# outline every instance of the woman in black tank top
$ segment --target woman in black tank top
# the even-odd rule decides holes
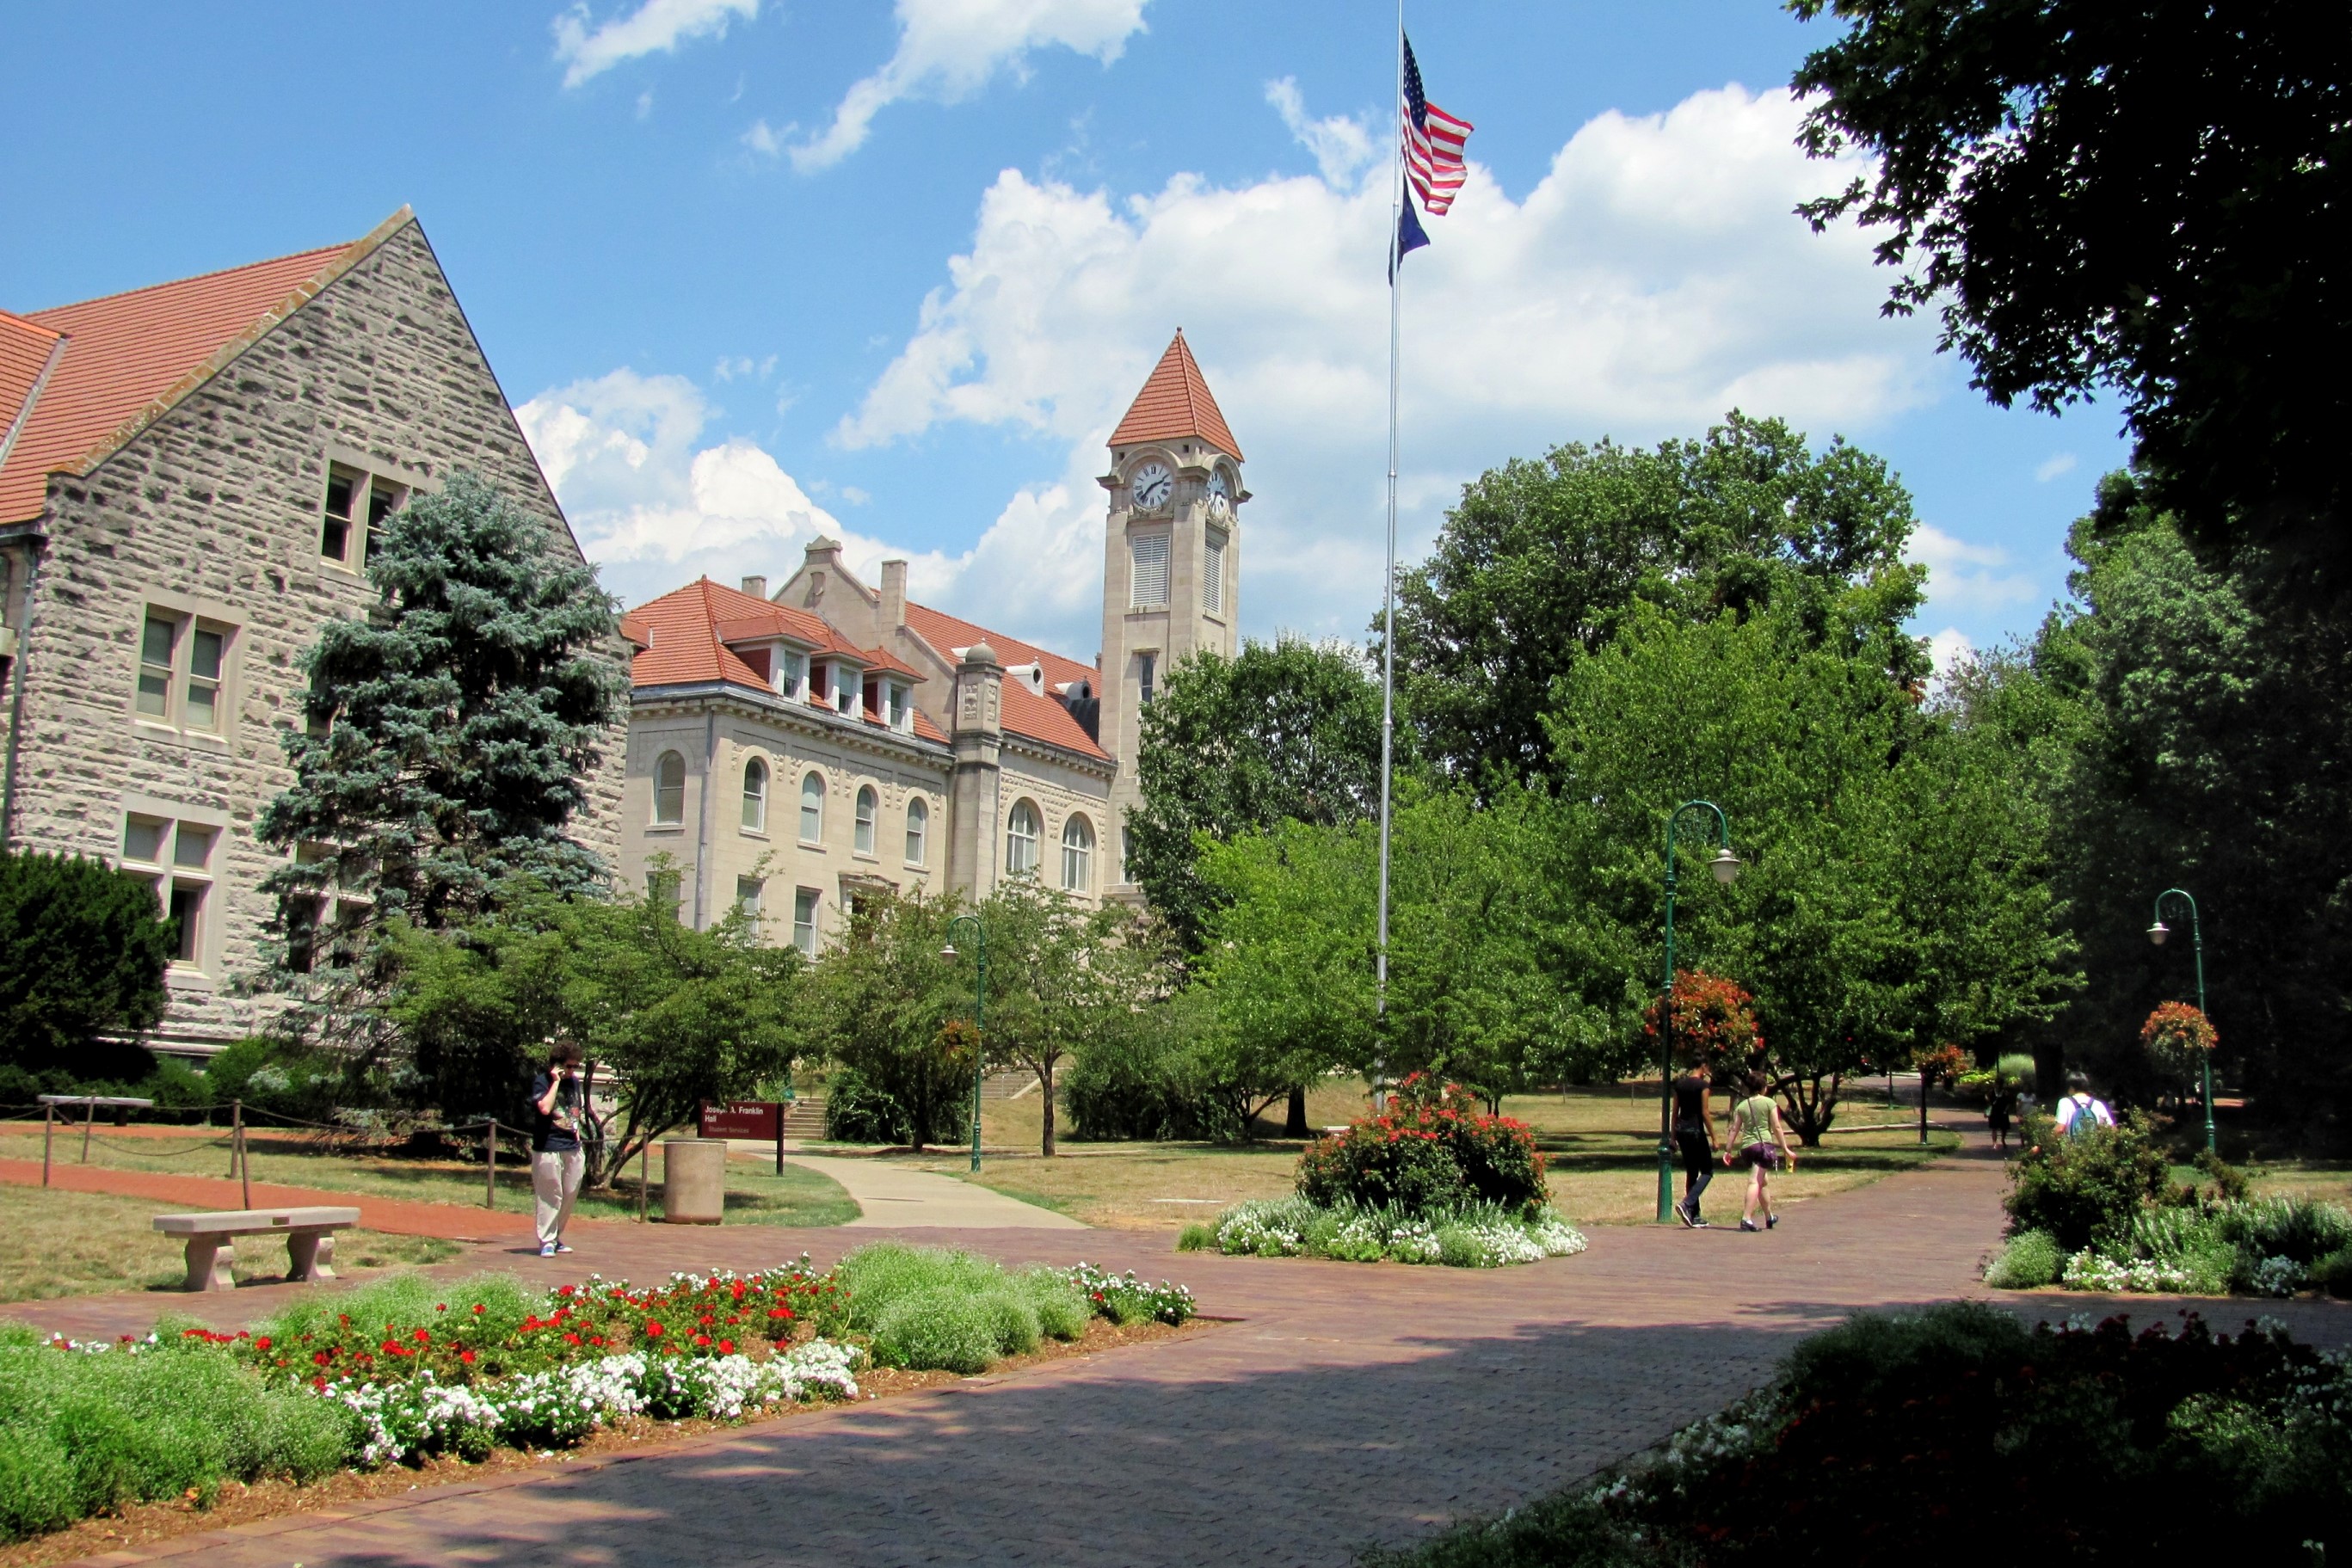
[[[1709,1095],[1710,1072],[1703,1060],[1673,1083],[1675,1140],[1685,1167],[1685,1193],[1675,1207],[1676,1216],[1686,1228],[1704,1228],[1699,1207],[1702,1194],[1713,1177],[1715,1151]]]

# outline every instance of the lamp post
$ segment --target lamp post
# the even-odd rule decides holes
[[[953,917],[949,924],[949,939],[940,955],[952,963],[959,956],[952,938],[958,926],[970,923],[976,961],[974,1082],[971,1117],[971,1140],[970,1171],[977,1175],[982,1169],[982,1091],[983,1076],[984,1045],[985,953],[984,928],[977,915],[968,914]]]
[[[1718,852],[1706,862],[1719,883],[1728,884],[1738,876],[1742,864],[1729,849],[1727,821],[1722,809],[1705,800],[1686,800],[1670,816],[1666,831],[1664,870],[1664,986],[1661,999],[1662,1074],[1661,1140],[1659,1149],[1657,1222],[1671,1223],[1674,1149],[1672,1122],[1673,1102],[1672,992],[1675,976],[1674,920],[1677,889],[1675,828],[1682,815],[1697,809],[1713,814],[1718,829]]]
[[[2196,900],[2185,890],[2174,886],[2159,894],[2155,902],[2155,919],[2147,934],[2153,945],[2163,946],[2170,932],[2163,920],[2163,906],[2167,898],[2178,898],[2186,904],[2190,914],[2198,1008],[2210,1024],[2202,968],[2201,929]],[[2206,1147],[2210,1153],[2217,1149],[2213,1106],[2211,1050],[2203,1052],[2202,1071],[2202,1091]]]

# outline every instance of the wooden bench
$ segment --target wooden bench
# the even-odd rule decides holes
[[[286,1208],[154,1216],[152,1228],[168,1235],[185,1237],[186,1275],[183,1289],[191,1291],[234,1289],[232,1268],[236,1237],[268,1234],[286,1237],[291,1281],[333,1280],[334,1231],[358,1224],[360,1211],[354,1207],[298,1207]]]

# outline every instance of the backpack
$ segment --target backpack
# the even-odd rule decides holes
[[[2069,1139],[2086,1135],[2092,1130],[2102,1124],[2102,1119],[2096,1113],[2099,1103],[2087,1094],[2070,1095],[2066,1098],[2075,1103],[2075,1113],[2066,1124],[2066,1134]]]

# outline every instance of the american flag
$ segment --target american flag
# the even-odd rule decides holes
[[[1430,215],[1444,215],[1467,175],[1463,148],[1474,127],[1428,101],[1410,41],[1403,41],[1403,157],[1411,183]]]

